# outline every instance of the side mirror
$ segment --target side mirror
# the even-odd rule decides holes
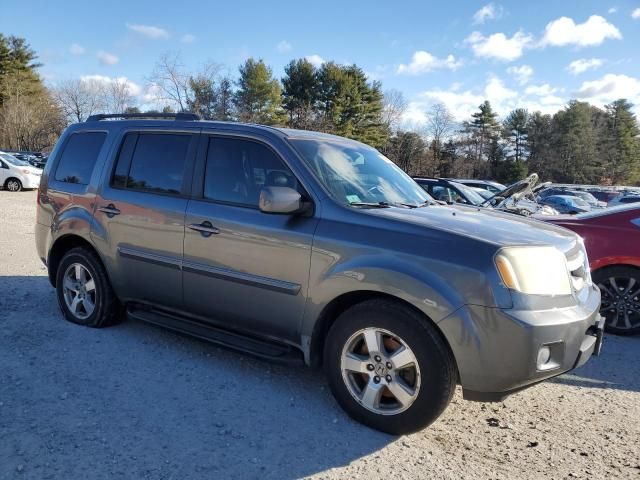
[[[300,193],[289,187],[268,186],[261,188],[259,200],[259,208],[263,213],[280,214],[294,214],[302,211],[304,206]]]

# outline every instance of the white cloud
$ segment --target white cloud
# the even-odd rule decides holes
[[[461,64],[460,60],[456,60],[454,56],[450,54],[445,59],[440,59],[425,51],[417,51],[413,54],[411,63],[407,64],[400,64],[397,68],[397,73],[400,74],[419,75],[430,71],[436,69],[444,68],[452,70],[456,70]]]
[[[544,96],[548,96],[556,92],[559,89],[551,87],[549,84],[537,85],[539,86],[531,85],[525,89],[525,94],[528,95]]]
[[[599,45],[607,39],[621,39],[622,35],[616,27],[601,16],[597,15],[591,15],[584,23],[576,24],[572,18],[566,17],[561,17],[548,23],[545,29],[544,35],[541,41],[541,46],[551,45],[552,46],[560,46],[573,45],[579,47],[594,46]]]
[[[495,112],[503,118],[512,110],[516,108],[525,108],[532,112],[537,111],[552,114],[564,107],[567,101],[556,93],[562,90],[546,84],[528,87],[523,91],[514,90],[506,87],[502,79],[496,76],[490,75],[484,85],[462,91],[459,84],[454,84],[448,89],[435,89],[424,91],[411,101],[403,117],[404,123],[410,126],[424,124],[427,119],[426,113],[431,105],[436,102],[443,103],[458,122],[469,120],[471,114],[477,111],[480,104],[486,100],[490,102]]]
[[[114,65],[119,62],[119,57],[114,54],[108,52],[102,51],[98,51],[96,55],[100,62],[105,65]]]
[[[81,55],[85,53],[86,49],[82,46],[76,43],[72,43],[74,44],[71,44],[69,50],[71,54],[76,55]]]
[[[579,89],[575,94],[576,98],[585,99],[599,107],[620,98],[625,98],[636,104],[640,103],[640,79],[621,74],[606,74],[601,79],[583,82]]]
[[[277,44],[276,48],[279,53],[286,53],[292,50],[292,45],[288,42],[286,40],[282,40]]]
[[[142,93],[142,89],[139,85],[125,77],[112,77],[100,75],[84,75],[86,76],[81,76],[80,80],[88,84],[95,84],[108,86],[109,85],[117,82],[121,84],[124,83],[127,87],[128,93],[133,96],[138,96]]]
[[[631,16],[634,19],[640,19],[640,8],[636,8],[636,9],[632,11]]]
[[[524,48],[530,46],[533,41],[533,37],[521,31],[516,32],[511,38],[507,37],[504,33],[495,33],[486,37],[479,32],[475,31],[464,41],[470,44],[476,57],[487,58],[492,58],[503,61],[514,61],[522,56]]]
[[[196,39],[195,35],[191,34],[184,34],[181,38],[181,42],[189,44],[194,42]]]
[[[592,58],[590,59],[579,59],[571,62],[566,68],[568,71],[574,75],[578,75],[587,71],[591,69],[596,69],[603,65],[603,60],[596,58]]]
[[[326,62],[325,61],[321,56],[317,54],[313,54],[313,55],[306,56],[305,59],[318,68],[322,66],[322,64]]]
[[[522,65],[520,66],[507,68],[507,73],[513,76],[520,85],[525,85],[530,79],[533,74],[533,68],[528,65]]]
[[[488,20],[492,20],[500,18],[502,15],[502,7],[498,5],[497,7],[494,3],[490,3],[485,5],[473,15],[473,24],[481,24]]]
[[[611,14],[613,14],[617,12],[618,10],[618,8],[616,7],[612,7],[608,9],[608,13]]]
[[[136,24],[126,24],[126,27],[130,30],[137,33],[152,39],[165,39],[169,38],[169,32],[162,28],[155,26]]]

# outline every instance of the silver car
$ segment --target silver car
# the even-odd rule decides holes
[[[584,364],[601,346],[600,292],[591,282],[585,249],[579,237],[566,229],[512,215],[474,207],[438,205],[408,176],[375,149],[358,142],[326,134],[233,123],[206,122],[186,113],[169,117],[104,121],[112,116],[96,116],[66,129],[47,163],[39,191],[36,235],[38,256],[45,262],[63,315],[73,323],[100,328],[128,317],[159,325],[265,358],[323,367],[336,400],[355,420],[394,435],[415,431],[432,423],[446,408],[458,383],[466,400],[493,401]]]

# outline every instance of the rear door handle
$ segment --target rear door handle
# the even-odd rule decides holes
[[[191,224],[187,226],[192,230],[200,232],[203,237],[208,237],[215,234],[219,234],[220,230],[212,225],[209,221],[205,221],[199,224]]]
[[[115,207],[115,205],[111,203],[107,207],[103,206],[98,208],[99,211],[106,214],[108,216],[107,217],[111,218],[116,215],[118,215],[121,213],[119,209]]]

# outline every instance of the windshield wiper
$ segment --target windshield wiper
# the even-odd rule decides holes
[[[390,204],[386,202],[350,202],[349,205],[359,207],[384,208],[390,208]]]

